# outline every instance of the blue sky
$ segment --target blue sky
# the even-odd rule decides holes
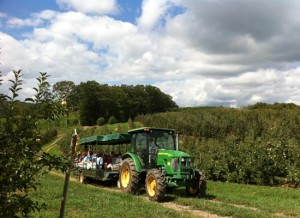
[[[292,102],[300,105],[300,70],[299,66],[300,54],[299,46],[300,42],[300,2],[296,0],[274,0],[270,1],[248,0],[204,0],[198,1],[176,0],[132,0],[128,1],[106,0],[80,0],[0,0],[0,29],[1,63],[0,67],[3,77],[3,84],[0,88],[1,92],[8,94],[9,81],[12,77],[12,69],[22,69],[24,82],[20,99],[34,95],[33,87],[39,72],[47,72],[52,76],[48,79],[51,84],[64,80],[72,80],[76,84],[90,80],[94,80],[102,84],[116,85],[125,84],[150,84],[158,87],[164,92],[172,96],[174,101],[180,106],[194,106],[219,105],[231,107],[240,107],[259,102]]]
[[[34,13],[38,13],[44,10],[51,10],[63,12],[67,10],[58,5],[55,0],[0,0],[0,11],[10,16],[19,17],[17,18],[25,19],[29,17]],[[142,0],[131,0],[129,1],[119,1],[118,3],[120,8],[120,12],[111,14],[109,15],[117,19],[123,20],[127,22],[136,23],[136,18],[140,15],[141,11],[141,6]],[[8,27],[4,25],[2,27],[5,32],[10,34],[17,38],[20,38],[23,31],[30,31],[30,28],[27,26],[23,28],[17,29]]]
[[[42,10],[48,9],[53,10],[57,10],[58,8],[56,3],[55,0],[41,0],[43,1],[37,0],[1,0],[0,3],[1,12],[6,13],[9,15],[16,16],[20,18],[27,18],[32,13],[36,13]]]

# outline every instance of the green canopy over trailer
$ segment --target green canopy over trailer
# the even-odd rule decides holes
[[[99,144],[104,145],[113,145],[122,144],[126,144],[131,142],[131,136],[132,135],[128,134],[114,133],[116,134],[104,135],[102,139],[103,140],[100,140]]]
[[[96,159],[92,159],[90,163],[77,163],[77,169],[79,174],[79,178],[80,182],[85,182],[88,178],[102,181],[111,180],[117,181],[117,180],[119,176],[118,170],[117,168],[107,169],[101,168],[97,168],[96,161]],[[80,140],[80,145],[84,146],[88,146],[91,145],[95,148],[102,145],[115,146],[113,145],[128,144],[131,142],[131,136],[130,134],[118,133],[113,133],[115,134],[103,135],[98,135],[82,138]]]
[[[98,142],[102,140],[104,136],[100,135],[94,135],[96,136],[92,136],[80,139],[80,145],[91,144],[98,144]]]
[[[80,145],[90,144],[91,145],[112,145],[121,144],[130,143],[131,139],[131,135],[130,134],[118,133],[113,133],[115,134],[103,135],[97,135],[84,138],[80,139]]]

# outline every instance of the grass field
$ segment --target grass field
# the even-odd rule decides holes
[[[224,216],[241,217],[300,217],[300,189],[293,189],[274,187],[268,187],[247,185],[230,183],[213,182],[209,180],[208,185],[208,197],[203,201],[190,198],[175,198],[175,203],[192,206],[193,208],[212,212],[213,213]]]
[[[294,189],[243,185],[238,184],[214,182],[208,181],[207,197],[203,199],[191,198],[186,196],[184,188],[177,190],[171,195],[167,195],[164,203],[149,202],[144,194],[137,196],[124,194],[116,191],[115,186],[107,188],[101,188],[76,182],[70,182],[65,217],[75,217],[73,218],[88,217],[163,217],[195,217],[193,214],[186,211],[177,211],[163,206],[165,202],[175,204],[179,206],[189,206],[190,210],[195,210],[204,211],[221,216],[242,217],[300,217],[300,189]],[[59,176],[50,174],[43,179],[42,185],[37,192],[32,193],[33,198],[40,202],[45,201],[48,205],[48,209],[35,214],[34,217],[58,217],[59,214],[64,178]]]
[[[68,193],[67,205],[66,206],[65,217],[76,218],[103,217],[107,218],[126,217],[130,218],[133,217],[170,217],[174,218],[179,217],[185,218],[190,216],[162,207],[157,203],[153,203],[140,197],[114,192],[75,182],[70,182]],[[47,210],[43,210],[39,213],[34,214],[34,217],[48,218],[59,217],[60,206],[62,195],[64,179],[61,177],[53,175],[48,175],[43,181],[41,186],[38,191],[32,193],[34,200],[47,202],[48,206]]]

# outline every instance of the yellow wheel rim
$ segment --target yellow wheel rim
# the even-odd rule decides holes
[[[150,177],[149,178],[147,182],[147,188],[149,196],[153,197],[154,196],[155,196],[156,191],[156,187],[157,185],[155,180],[152,176]]]
[[[121,184],[123,188],[127,188],[129,184],[130,180],[130,172],[128,168],[126,167],[124,167],[121,172]]]

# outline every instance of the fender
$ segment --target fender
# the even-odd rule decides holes
[[[124,154],[123,153],[122,160],[125,160],[126,158],[130,158],[134,161],[136,168],[136,169],[139,174],[142,170],[142,166],[138,157],[134,154],[130,152],[128,152]]]

